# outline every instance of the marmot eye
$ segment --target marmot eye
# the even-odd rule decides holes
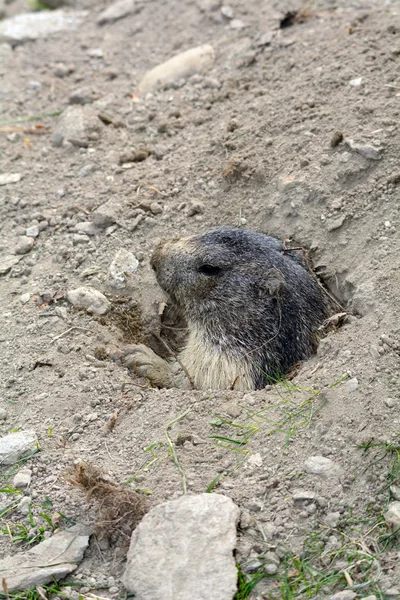
[[[219,274],[223,271],[220,267],[211,265],[209,264],[204,264],[199,267],[199,272],[200,272],[208,276],[214,276]]]

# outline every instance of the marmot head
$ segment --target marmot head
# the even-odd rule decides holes
[[[308,357],[315,348],[315,332],[327,315],[327,308],[323,292],[298,255],[283,250],[281,241],[272,237],[249,230],[222,227],[210,230],[200,235],[167,241],[158,245],[150,261],[159,283],[186,317],[189,331],[189,341],[183,359],[201,379],[202,371],[215,374],[214,385],[219,378],[218,369],[225,370],[223,388],[232,384],[232,373],[242,373],[244,364],[248,364],[248,373],[254,387],[262,387],[265,376],[276,377],[276,373],[284,373],[295,363]],[[230,367],[221,367],[221,357],[229,357]],[[205,347],[212,358],[208,362],[204,361]]]
[[[183,310],[189,318],[208,315],[217,311],[226,313],[230,309],[251,312],[252,306],[263,304],[267,299],[279,297],[285,285],[284,275],[271,258],[271,252],[280,258],[280,244],[278,240],[252,231],[225,227],[220,227],[195,236],[170,240],[160,243],[155,249],[151,259],[151,264],[160,285]]]

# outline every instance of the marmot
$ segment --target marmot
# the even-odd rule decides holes
[[[151,258],[151,264],[159,284],[184,314],[188,325],[188,337],[178,361],[166,362],[145,345],[131,346],[126,353],[126,364],[159,387],[189,387],[189,377],[195,389],[225,389],[248,390],[260,389],[269,383],[280,380],[294,364],[309,357],[316,347],[316,331],[326,318],[328,310],[323,291],[304,264],[301,253],[284,249],[281,241],[262,233],[229,227],[219,227],[194,236],[169,240],[157,245]],[[185,367],[186,375],[178,363]]]

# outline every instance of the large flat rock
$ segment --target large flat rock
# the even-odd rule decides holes
[[[0,577],[8,592],[27,589],[61,579],[76,569],[84,554],[89,542],[90,530],[86,525],[78,524],[55,535],[34,547],[30,551],[7,557],[0,561]]]
[[[127,590],[134,593],[136,600],[231,600],[237,589],[237,571],[233,554],[236,543],[236,524],[239,517],[239,509],[230,498],[222,495],[205,493],[193,496],[189,495],[157,506],[145,516],[132,535],[123,582]]]
[[[87,15],[87,11],[72,11],[57,10],[53,11],[45,11],[30,13],[24,13],[4,20],[0,22],[0,42],[7,42],[12,45],[16,45],[27,41],[45,37],[61,31],[76,29],[82,21]]]

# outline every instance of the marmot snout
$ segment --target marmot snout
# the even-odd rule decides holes
[[[186,344],[179,356],[180,361],[186,368],[196,388],[203,389],[257,389],[272,381],[279,380],[293,364],[310,356],[315,348],[315,332],[327,315],[327,307],[322,290],[295,253],[283,253],[281,241],[264,234],[240,229],[221,227],[197,236],[170,240],[157,246],[151,260],[158,282],[186,317],[189,333]],[[134,348],[127,363],[135,365],[138,373],[149,376],[149,349],[141,346]],[[174,385],[174,375],[170,371],[165,385]],[[163,360],[153,353],[157,361]],[[152,371],[156,370],[153,360]],[[163,373],[167,366],[162,365]]]

